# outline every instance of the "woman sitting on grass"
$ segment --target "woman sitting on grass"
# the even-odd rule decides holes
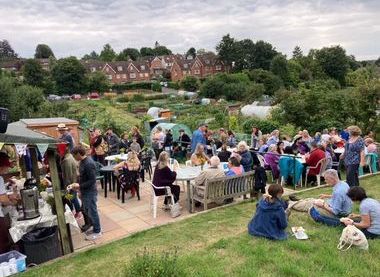
[[[351,224],[361,229],[365,235],[369,239],[380,238],[380,204],[376,199],[368,198],[365,191],[362,187],[354,186],[349,189],[347,196],[353,201],[360,202],[360,215],[351,214],[350,217],[353,218],[360,217],[360,222],[354,222],[349,220],[344,222],[345,225],[349,225]]]
[[[283,240],[287,239],[287,234],[285,230],[288,224],[286,215],[285,210],[287,207],[287,205],[281,198],[284,192],[283,187],[277,184],[271,184],[268,189],[268,195],[264,195],[257,205],[256,213],[251,221],[249,222],[248,229],[249,234],[253,236],[263,237],[274,240]]]

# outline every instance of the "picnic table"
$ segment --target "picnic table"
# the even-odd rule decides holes
[[[128,154],[118,154],[116,155],[112,155],[105,157],[105,159],[107,162],[107,166],[110,166],[112,162],[112,161],[119,160],[126,161],[128,157]]]

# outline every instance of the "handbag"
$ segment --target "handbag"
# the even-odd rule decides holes
[[[100,156],[105,155],[108,151],[108,145],[102,137],[102,140],[100,144],[95,148],[95,153]]]
[[[343,229],[337,248],[342,251],[346,251],[351,248],[352,245],[356,246],[360,249],[364,250],[368,250],[368,241],[363,232],[353,225],[348,225]]]

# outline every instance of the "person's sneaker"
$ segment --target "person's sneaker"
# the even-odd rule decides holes
[[[91,235],[87,235],[85,239],[91,241],[93,241],[101,237],[102,235],[102,233],[100,232],[98,233],[92,233]]]
[[[88,224],[83,225],[81,228],[80,228],[82,232],[85,232],[89,230],[92,226]]]
[[[289,195],[289,199],[292,201],[297,201],[301,200],[298,196],[294,195]]]
[[[86,232],[85,230],[85,235],[89,235],[93,234],[93,226],[91,226]]]

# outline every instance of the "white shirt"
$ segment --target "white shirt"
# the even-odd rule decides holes
[[[3,177],[0,176],[0,195],[6,194],[6,189]],[[3,209],[0,203],[0,217],[4,217]]]

